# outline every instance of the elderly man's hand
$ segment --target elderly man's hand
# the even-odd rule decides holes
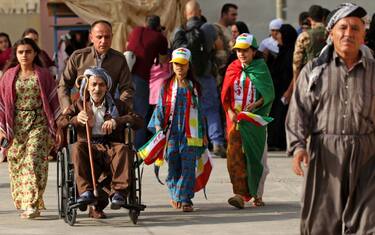
[[[88,115],[85,111],[81,111],[77,116],[77,119],[80,124],[85,125],[86,123],[90,126],[88,127],[93,127],[94,125],[94,119],[92,118],[90,119]]]
[[[304,172],[302,168],[301,167],[301,162],[303,161],[305,167],[307,167],[309,162],[309,157],[307,152],[305,151],[307,150],[299,150],[301,151],[297,151],[294,155],[293,161],[293,165],[292,167],[295,174],[299,176],[304,176]]]
[[[84,125],[85,125],[88,120],[88,116],[86,112],[84,111],[82,111],[78,113],[77,118],[78,122]]]
[[[107,134],[111,134],[112,132],[115,128],[115,124],[114,119],[110,119],[112,120],[108,120],[103,123],[102,128],[102,132],[103,132]]]

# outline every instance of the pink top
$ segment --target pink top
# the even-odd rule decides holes
[[[150,76],[149,87],[150,91],[149,100],[149,104],[154,105],[156,105],[159,97],[160,91],[165,80],[169,78],[170,74],[170,66],[168,62],[167,63],[155,65],[156,64],[152,65],[150,72]]]

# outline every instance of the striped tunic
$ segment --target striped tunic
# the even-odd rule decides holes
[[[375,196],[375,143],[375,60],[362,57],[349,71],[341,59],[334,53],[333,58],[313,85],[309,84],[312,68],[312,62],[308,63],[302,71],[298,80],[298,84],[290,104],[286,122],[288,149],[290,155],[301,149],[307,149],[310,159],[305,175],[304,196],[302,200],[301,221],[300,234],[343,234],[342,228],[345,227],[345,234],[373,234],[375,226]],[[306,140],[310,136],[309,146],[306,146]]]
[[[308,76],[311,72],[312,68],[312,62],[308,63],[302,71],[298,80],[297,88],[292,98],[289,108],[288,117],[286,122],[288,145],[288,153],[292,154],[296,149],[301,148],[306,149],[306,138],[310,135],[324,134],[343,135],[359,135],[368,134],[374,132],[375,128],[375,61],[367,58],[362,57],[352,69],[348,70],[345,64],[334,51],[333,59],[323,72],[320,78],[314,86],[311,91],[307,91],[309,80]]]

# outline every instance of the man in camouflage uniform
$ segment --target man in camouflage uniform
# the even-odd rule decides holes
[[[283,96],[288,103],[293,91],[293,87],[298,77],[301,70],[306,63],[311,60],[318,56],[323,47],[326,45],[326,33],[324,23],[323,25],[324,12],[322,7],[317,5],[312,5],[309,9],[309,20],[311,24],[311,29],[301,33],[298,37],[296,42],[295,47],[293,58],[293,79],[289,87]]]

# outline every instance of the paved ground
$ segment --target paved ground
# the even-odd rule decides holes
[[[266,182],[264,200],[268,206],[261,208],[254,208],[249,205],[243,210],[234,209],[228,205],[226,201],[231,195],[231,186],[226,168],[226,159],[214,159],[214,168],[212,177],[207,188],[208,201],[205,199],[203,193],[198,193],[194,199],[196,212],[190,213],[183,213],[169,207],[166,187],[158,184],[150,167],[145,168],[143,183],[143,201],[147,206],[146,210],[142,212],[137,225],[132,224],[127,214],[127,210],[113,211],[106,209],[109,219],[101,220],[90,220],[85,213],[79,212],[76,224],[72,227],[59,220],[57,215],[56,180],[56,162],[50,162],[49,179],[45,198],[47,210],[43,212],[42,217],[35,220],[23,220],[19,218],[19,213],[15,210],[10,197],[8,172],[6,163],[0,164],[0,234],[4,235],[19,234],[77,234],[81,235],[88,234],[92,235],[101,234],[161,234],[165,235],[172,234],[250,234],[254,235],[261,234],[298,234],[299,220],[299,202],[302,179],[292,174],[290,165],[291,159],[286,157],[281,153],[272,153],[269,159],[269,166],[271,171]],[[165,177],[166,170],[164,166],[161,173],[161,178]]]

